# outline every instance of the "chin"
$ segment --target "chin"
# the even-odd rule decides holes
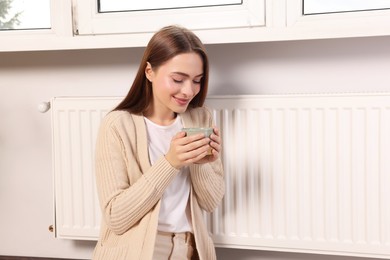
[[[186,107],[180,107],[172,110],[175,111],[173,112],[180,114],[180,113],[184,113],[188,108],[188,106],[184,106]]]

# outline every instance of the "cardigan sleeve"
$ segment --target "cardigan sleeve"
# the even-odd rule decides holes
[[[217,161],[211,163],[201,164],[194,164],[190,166],[191,178],[192,183],[195,193],[198,202],[201,208],[208,212],[213,211],[220,203],[224,195],[225,191],[225,187],[224,183],[223,174],[222,164],[219,158]]]
[[[133,123],[113,119],[112,115],[102,122],[99,132],[96,144],[96,176],[97,188],[104,221],[108,227],[116,234],[122,234],[138,223],[156,204],[160,199],[165,189],[177,173],[179,171],[171,166],[167,160],[163,157],[159,160],[145,173],[141,172],[139,163],[137,159],[136,148],[132,145],[136,140],[135,128]],[[131,121],[130,117],[125,119]]]

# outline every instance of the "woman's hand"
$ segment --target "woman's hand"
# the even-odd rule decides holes
[[[188,136],[185,135],[187,134],[183,131],[177,134],[172,138],[169,150],[165,156],[169,163],[174,167],[178,169],[184,166],[194,163],[202,163],[201,161],[205,158],[211,146],[213,150],[216,149],[220,150],[219,139],[217,135],[212,134],[210,138],[206,138],[204,134],[200,134]],[[214,157],[214,150],[213,154],[207,157]],[[204,163],[210,160],[207,160],[203,162]]]
[[[210,135],[210,140],[211,140],[209,144],[210,145],[212,149],[211,150],[212,154],[210,155],[208,155],[197,161],[194,163],[201,164],[215,161],[218,158],[221,151],[222,142],[221,139],[220,135],[220,131],[217,127],[213,127],[214,131],[213,130],[213,134]]]

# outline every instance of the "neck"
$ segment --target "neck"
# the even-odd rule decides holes
[[[174,113],[170,116],[165,116],[151,115],[145,114],[144,116],[154,123],[160,125],[164,126],[171,125],[174,121],[176,119],[177,115],[178,114]]]

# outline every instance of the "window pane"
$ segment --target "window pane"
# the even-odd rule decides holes
[[[157,0],[145,0],[141,1],[127,0],[115,0],[117,1],[109,0],[98,0],[99,6],[99,12],[106,12],[129,11],[154,10],[159,9],[163,9],[184,8],[193,7],[212,6],[223,5],[242,4],[242,0],[163,0],[165,1]]]
[[[50,18],[50,0],[0,0],[0,30],[6,30],[29,29],[47,29],[51,27]]]
[[[313,14],[330,13],[341,12],[360,11],[371,10],[386,9],[390,8],[390,0],[304,0],[304,14]]]

